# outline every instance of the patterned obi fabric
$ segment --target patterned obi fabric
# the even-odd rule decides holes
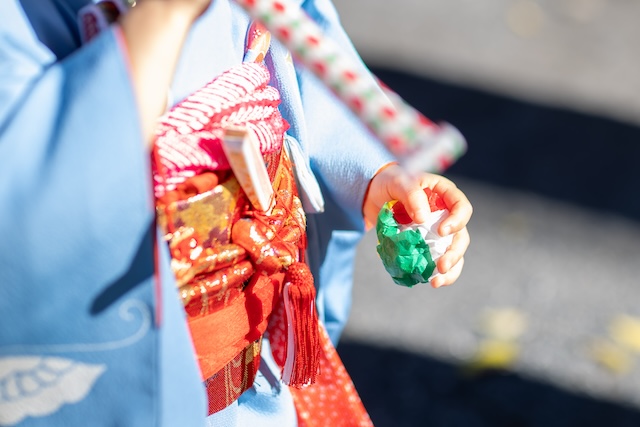
[[[261,64],[245,63],[227,71],[176,106],[160,120],[153,159],[154,179],[158,222],[170,247],[172,266],[186,313],[202,375],[208,390],[210,413],[223,409],[239,397],[252,383],[258,368],[261,338],[269,326],[272,312],[279,309],[285,271],[291,264],[299,261],[306,245],[304,213],[297,193],[290,160],[282,148],[284,133],[288,126],[277,109],[280,100],[278,92],[267,84],[270,77],[266,68]],[[256,135],[274,193],[275,205],[267,212],[254,209],[227,162],[222,146],[225,127],[240,126]]]

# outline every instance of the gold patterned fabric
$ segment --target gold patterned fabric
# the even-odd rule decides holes
[[[288,266],[299,261],[306,245],[305,218],[295,185],[291,163],[284,150],[266,156],[268,173],[275,192],[275,204],[269,213],[253,209],[233,174],[227,174],[212,188],[200,194],[163,204],[157,203],[158,220],[168,242],[179,287],[179,294],[184,305],[202,375],[209,394],[210,413],[222,409],[232,402],[252,384],[259,362],[259,343],[268,326],[271,315],[280,300],[285,272]]]

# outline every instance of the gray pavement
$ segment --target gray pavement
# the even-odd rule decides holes
[[[396,0],[392,2],[376,0],[335,0],[335,4],[342,18],[343,25],[366,61],[374,65],[394,65],[402,69],[449,82],[466,84],[496,92],[638,123],[640,119],[640,80],[638,76],[640,28],[637,24],[640,13],[640,3],[634,0],[494,0],[487,1],[467,0]]]
[[[543,426],[640,425],[640,203],[636,202],[640,181],[637,164],[640,157],[640,56],[635,51],[640,40],[640,3],[632,1],[579,0],[411,1],[335,0],[345,26],[365,60],[381,78],[429,117],[449,120],[469,138],[470,152],[448,172],[473,202],[475,212],[469,227],[472,239],[463,276],[452,288],[435,290],[423,285],[408,289],[392,284],[375,253],[376,236],[369,232],[360,246],[357,262],[353,312],[339,350],[378,426],[422,425],[439,426]],[[376,386],[371,369],[383,372],[385,388]],[[400,400],[403,390],[413,391],[412,397]],[[476,378],[464,376],[475,366]],[[507,397],[492,400],[492,391]]]
[[[473,241],[469,249],[463,275],[455,285],[441,290],[419,285],[411,289],[396,286],[388,277],[375,252],[376,238],[370,232],[360,245],[352,317],[345,334],[347,340],[365,341],[374,345],[391,346],[415,353],[423,353],[449,363],[463,365],[471,361],[490,331],[482,325],[482,319],[493,311],[508,309],[517,312],[524,321],[522,334],[514,340],[520,352],[508,369],[572,390],[640,407],[640,360],[632,353],[632,365],[617,373],[600,364],[593,347],[611,339],[610,325],[623,314],[640,316],[640,289],[638,285],[640,270],[640,224],[628,219],[546,199],[540,196],[502,189],[464,179],[455,179],[473,202],[475,211],[469,227]]]

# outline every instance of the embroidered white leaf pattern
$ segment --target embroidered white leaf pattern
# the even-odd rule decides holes
[[[106,370],[106,365],[91,365],[64,358],[54,357],[24,356],[13,356],[9,357],[0,357],[0,426],[13,426],[27,417],[42,417],[54,413],[66,404],[77,403],[86,397],[92,388],[95,382]]]

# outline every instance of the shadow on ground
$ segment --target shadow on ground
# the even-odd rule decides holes
[[[523,101],[439,82],[392,70],[372,67],[372,71],[407,101],[434,121],[445,120],[459,128],[469,141],[469,152],[446,172],[452,175],[519,191],[533,193],[581,207],[606,211],[640,221],[640,127],[605,118]],[[338,349],[374,422],[377,427],[425,426],[436,427],[607,427],[640,426],[640,412],[635,409],[581,395],[535,379],[508,372],[488,372],[475,376],[465,375],[459,366],[425,356],[388,348],[381,348],[353,340],[341,342]]]
[[[345,341],[339,345],[338,350],[376,427],[562,427],[634,427],[640,425],[640,412],[615,404],[572,393],[513,373],[493,371],[475,375],[467,374],[462,368],[422,355],[412,354],[389,348],[379,348],[353,341]]]
[[[462,176],[494,184],[531,192],[592,208],[614,212],[633,219],[640,219],[640,198],[636,196],[640,187],[640,128],[609,119],[521,101],[476,90],[442,83],[394,70],[372,67],[374,73],[408,102],[434,121],[445,120],[459,128],[468,140],[469,152],[447,172],[453,175]]]

